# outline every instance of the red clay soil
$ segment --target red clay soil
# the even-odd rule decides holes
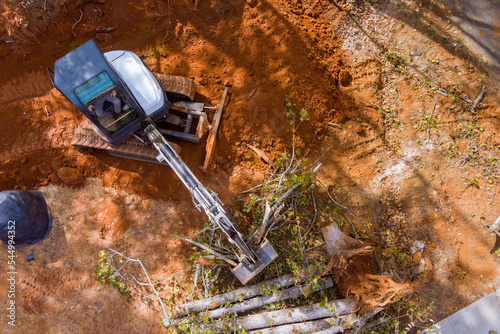
[[[472,189],[473,195],[464,202],[451,201],[437,214],[429,209],[417,210],[424,203],[436,205],[462,187],[446,182],[464,177],[458,171],[443,173],[442,156],[410,143],[387,141],[383,118],[375,101],[384,86],[383,64],[375,58],[360,59],[346,55],[336,29],[346,12],[328,1],[247,0],[91,1],[4,1],[0,7],[0,190],[44,188],[58,217],[48,238],[35,246],[18,250],[19,282],[17,325],[14,329],[1,320],[0,329],[10,333],[156,333],[161,331],[158,305],[141,297],[143,291],[135,288],[129,304],[113,289],[101,286],[91,278],[98,251],[109,245],[141,258],[153,277],[164,284],[169,275],[186,268],[190,245],[169,238],[173,235],[192,235],[204,225],[205,217],[193,207],[189,193],[168,167],[112,157],[100,152],[79,152],[70,146],[75,128],[89,125],[84,117],[52,86],[46,71],[60,57],[91,38],[95,40],[103,51],[124,49],[136,52],[153,71],[189,77],[197,83],[196,100],[214,106],[220,102],[223,85],[230,87],[230,97],[218,135],[215,172],[203,173],[198,167],[204,162],[206,137],[198,145],[180,142],[181,156],[203,184],[217,192],[224,203],[233,204],[233,197],[262,181],[266,167],[246,144],[255,146],[270,156],[290,148],[292,144],[291,126],[285,115],[284,101],[287,96],[295,103],[297,110],[306,109],[310,120],[301,124],[296,133],[295,144],[302,152],[311,151],[311,157],[324,159],[320,180],[338,195],[364,221],[371,222],[387,218],[382,228],[404,225],[404,231],[397,235],[407,245],[417,236],[429,246],[422,258],[437,263],[443,253],[452,260],[438,269],[426,267],[424,275],[430,287],[425,293],[430,301],[439,299],[445,276],[449,278],[448,295],[435,314],[442,316],[492,290],[491,284],[498,275],[498,261],[489,252],[493,245],[489,237],[471,228],[472,219],[464,214],[455,218],[450,226],[450,217],[467,209],[479,218],[484,207],[473,209],[477,199],[484,199],[484,194]],[[0,274],[1,318],[7,304],[5,272]],[[404,191],[403,204],[394,202],[386,184]],[[408,106],[418,101],[410,95],[411,86],[401,80],[399,90],[408,93]],[[491,106],[488,134],[498,127],[493,116],[496,106]],[[408,225],[394,213],[415,214]],[[439,186],[430,188],[427,179],[438,176]],[[499,212],[484,209],[487,221]],[[34,250],[37,259],[29,263],[24,260]],[[424,176],[418,173],[423,160],[427,162]],[[0,261],[7,263],[6,252],[1,252]],[[481,246],[480,255],[471,254]],[[415,134],[409,131],[406,140]]]
[[[198,84],[196,99],[211,104],[218,103],[221,96],[220,85],[231,86],[231,103],[225,115],[218,143],[219,161],[226,171],[241,160],[241,156],[246,149],[241,143],[255,144],[278,151],[290,145],[289,126],[284,116],[283,99],[288,96],[308,110],[312,121],[300,129],[299,146],[321,140],[317,133],[324,131],[324,121],[342,113],[338,108],[333,112],[332,94],[343,62],[338,43],[325,20],[314,18],[318,13],[299,16],[290,12],[292,4],[263,2],[252,6],[242,1],[216,1],[210,5],[185,2],[161,3],[146,1],[140,5],[136,3],[75,1],[64,4],[49,4],[40,1],[27,4],[24,10],[15,5],[4,4],[3,25],[9,28],[0,49],[3,61],[1,101],[2,125],[1,159],[4,165],[0,187],[29,189],[56,180],[54,173],[62,166],[77,167],[84,175],[101,177],[107,183],[127,183],[129,191],[156,196],[172,196],[172,190],[180,187],[180,182],[162,167],[104,157],[83,156],[70,147],[74,127],[85,125],[84,117],[52,87],[43,67],[52,67],[56,59],[88,39],[95,38],[103,51],[121,49],[136,51],[154,71],[190,77]],[[201,165],[204,157],[203,146],[183,144],[183,157],[189,165]],[[125,176],[109,172],[110,168],[137,174],[138,180],[117,180]],[[334,6],[328,6],[330,16],[335,18],[338,14]],[[19,22],[19,12],[27,17]],[[211,177],[202,180],[206,182],[217,178]],[[29,31],[22,23],[29,22]],[[321,12],[328,10],[320,6]]]

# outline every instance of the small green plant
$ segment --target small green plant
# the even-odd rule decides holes
[[[450,44],[451,42],[449,38],[447,37],[441,37],[441,42],[444,44]]]
[[[422,119],[424,123],[424,128],[427,132],[428,131],[433,128],[433,129],[437,129],[437,123],[436,118],[428,115],[424,115],[423,114]]]
[[[287,96],[286,98],[285,96],[285,115],[286,117],[289,121],[291,125],[294,125],[296,121],[297,115],[300,121],[301,122],[310,120],[309,119],[309,115],[306,109],[303,108],[297,113],[295,109],[296,105],[292,100],[291,97]]]
[[[471,139],[477,134],[484,132],[484,127],[476,122],[474,121],[467,121],[467,122],[459,124],[459,126],[451,133],[451,137],[454,138],[462,138]]]
[[[477,178],[475,178],[469,182],[469,185],[479,189],[480,188],[479,185],[479,180],[478,182]]]
[[[300,114],[300,118],[299,118],[301,122],[307,120],[309,120],[309,115],[306,109],[302,108],[300,111],[299,116]]]
[[[399,53],[395,52],[386,52],[384,55],[387,61],[396,69],[397,69],[405,65],[405,63],[406,63],[404,59]]]
[[[393,126],[396,130],[404,124],[403,122],[397,119],[397,111],[395,107],[391,107],[389,108],[382,108],[380,111],[384,117],[384,123],[389,126]]]
[[[459,149],[458,145],[454,143],[450,143],[447,148],[446,151],[447,157],[450,159],[454,158],[458,156],[459,156]]]
[[[481,74],[483,75],[480,75],[478,79],[481,86],[484,86],[486,83],[486,81],[488,77],[486,74]]]
[[[293,107],[296,105],[292,102],[291,97],[286,96],[288,97],[285,97],[285,115],[288,119],[292,119],[293,117]]]
[[[118,290],[120,294],[125,295],[129,294],[129,291],[124,282],[121,281],[121,279],[116,277],[116,271],[113,266],[111,261],[108,256],[105,250],[101,250],[99,253],[99,261],[95,267],[95,273],[93,278],[99,282],[104,285],[106,283]],[[121,263],[122,259],[117,260]]]
[[[500,258],[500,246],[495,252],[496,257],[499,258]]]

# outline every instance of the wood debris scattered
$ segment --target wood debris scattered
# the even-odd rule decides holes
[[[269,157],[261,150],[254,146],[247,143],[246,145],[259,156],[260,160],[261,159],[268,164],[268,165],[273,166],[273,164]]]

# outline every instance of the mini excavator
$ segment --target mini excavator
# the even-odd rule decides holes
[[[244,284],[248,282],[277,257],[277,253],[266,238],[257,244],[245,238],[238,230],[233,218],[213,191],[203,186],[179,156],[180,150],[179,146],[166,140],[165,136],[195,142],[199,141],[206,116],[203,103],[193,102],[196,85],[192,80],[182,77],[152,73],[136,54],[128,51],[113,51],[102,53],[94,41],[90,40],[56,61],[53,70],[47,69],[53,84],[62,94],[86,116],[92,129],[77,128],[74,135],[73,146],[80,149],[97,149],[106,151],[115,156],[165,164],[169,165],[187,188],[197,209],[205,212],[209,219],[223,231],[232,245],[238,249],[238,264],[231,269],[235,276]]]

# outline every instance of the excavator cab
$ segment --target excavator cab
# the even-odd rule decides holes
[[[115,146],[119,145],[128,139],[135,132],[141,128],[141,123],[148,117],[155,121],[166,117],[168,113],[168,100],[161,86],[150,71],[135,53],[124,51],[111,51],[103,54],[94,41],[90,40],[56,61],[51,76],[54,86],[87,117],[93,128],[102,139]],[[115,110],[114,106],[109,97],[113,90],[120,101],[120,110]],[[95,108],[100,108],[113,117],[105,117],[99,116],[94,112]]]

